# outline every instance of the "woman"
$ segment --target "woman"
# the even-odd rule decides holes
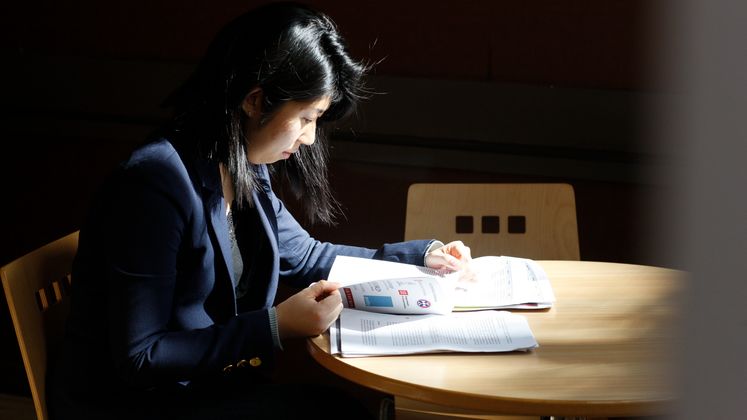
[[[326,180],[326,151],[321,134],[324,125],[349,115],[362,94],[365,66],[351,59],[330,18],[294,4],[271,4],[239,17],[220,32],[192,77],[167,102],[175,109],[175,120],[145,145],[135,151],[102,189],[80,234],[79,251],[74,265],[71,311],[63,354],[50,385],[50,410],[55,417],[222,418],[293,417],[316,407],[322,398],[341,404],[339,396],[323,396],[322,388],[269,385],[266,374],[273,366],[273,354],[285,338],[318,335],[336,319],[342,307],[337,285],[323,281],[336,255],[368,257],[453,269],[469,258],[469,249],[460,243],[444,244],[427,240],[385,245],[377,250],[321,243],[308,236],[271,189],[270,172],[295,190],[312,220],[331,222],[336,208]],[[303,289],[273,308],[278,281]],[[324,416],[346,412],[329,408]]]

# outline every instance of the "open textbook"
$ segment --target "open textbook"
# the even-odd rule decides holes
[[[537,309],[551,307],[555,298],[549,279],[539,264],[529,259],[501,256],[486,256],[473,259],[465,270],[447,273],[415,265],[353,257],[337,256],[327,280],[341,283],[342,304],[347,308],[373,312],[396,314],[446,314],[456,311],[517,308],[522,309]]]
[[[528,350],[537,347],[537,343],[524,316],[518,315],[505,311],[462,312],[445,315],[399,315],[376,313],[344,308],[338,319],[330,328],[330,353],[350,357],[440,352],[502,352]]]

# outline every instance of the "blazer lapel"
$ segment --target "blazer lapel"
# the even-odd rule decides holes
[[[234,279],[232,255],[225,210],[226,206],[222,193],[219,171],[216,163],[201,161],[197,166],[198,175],[201,181],[203,205],[206,216],[206,222],[215,255],[216,272],[215,287],[216,300],[221,302],[221,295],[233,302],[233,311],[231,315],[236,315],[236,306],[234,288]],[[226,308],[224,302],[220,308]]]
[[[275,211],[269,196],[271,192],[271,187],[269,181],[269,175],[265,166],[262,166],[258,172],[260,175],[259,180],[261,191],[252,193],[254,202],[257,207],[260,220],[263,226],[269,241],[270,247],[272,265],[265,303],[265,307],[271,307],[274,301],[278,284],[279,272],[279,262],[278,241],[277,232],[278,234],[277,220],[275,216]]]
[[[220,256],[216,255],[216,259],[224,264],[221,268],[226,270],[232,285],[235,284],[233,269],[233,264],[230,241],[228,233],[227,217],[225,213],[225,201],[221,195],[214,205],[210,205],[205,211],[209,211],[210,217],[208,227],[210,229],[215,241],[219,244],[217,252]],[[208,207],[207,202],[205,207]]]

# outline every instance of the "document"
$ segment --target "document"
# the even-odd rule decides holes
[[[342,304],[347,308],[390,314],[448,314],[454,311],[463,311],[516,308],[521,309],[535,309],[551,307],[555,298],[549,279],[539,264],[529,259],[501,256],[490,256],[475,258],[465,269],[454,272],[446,272],[409,264],[344,256],[337,256],[327,280],[341,283]]]
[[[342,312],[338,320],[330,329],[330,353],[350,357],[441,352],[493,352],[526,351],[538,346],[525,317],[505,311],[488,311],[455,313],[448,315],[395,315],[369,312],[345,308]]]
[[[465,271],[451,274],[455,279],[454,310],[471,310],[503,308],[528,309],[550,308],[555,300],[555,296],[548,276],[539,264],[531,259],[503,256],[485,256],[473,259]]]

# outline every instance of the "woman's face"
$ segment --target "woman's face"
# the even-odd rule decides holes
[[[312,145],[315,140],[317,121],[330,105],[330,97],[326,96],[310,102],[291,101],[281,105],[270,119],[260,126],[259,122],[261,111],[261,91],[258,97],[247,96],[244,103],[244,110],[249,118],[246,125],[247,143],[247,156],[249,161],[254,164],[270,164],[283,159],[287,159],[303,145]]]

